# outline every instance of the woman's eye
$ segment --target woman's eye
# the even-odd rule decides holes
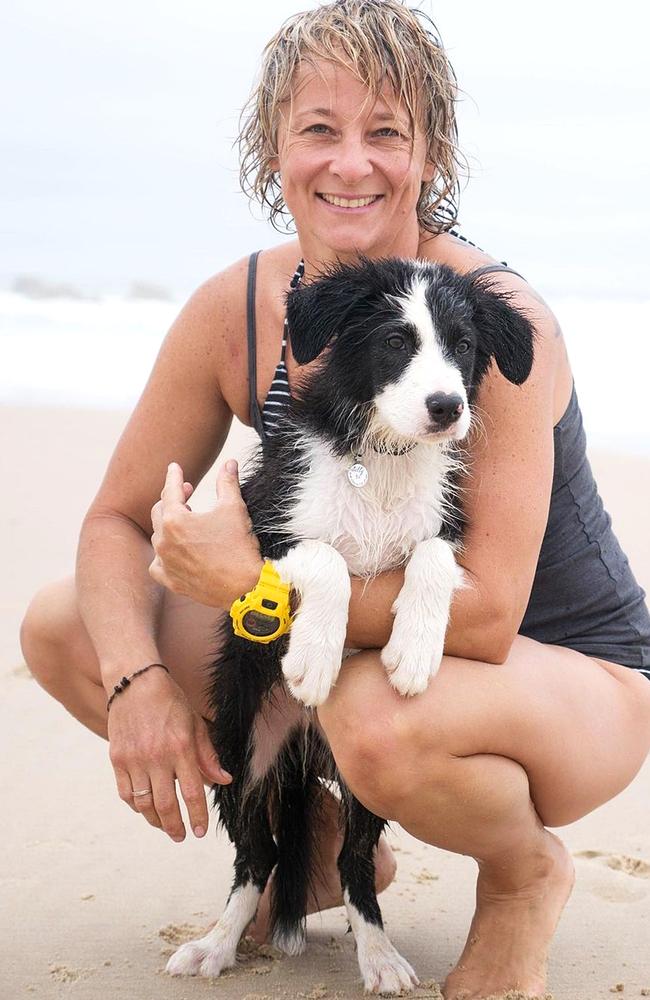
[[[375,134],[383,138],[393,137],[402,138],[401,133],[397,130],[390,127],[386,127],[381,129],[377,130]]]
[[[405,347],[405,342],[403,337],[396,334],[386,338],[386,345],[395,350],[399,350]]]
[[[306,129],[307,132],[312,132],[316,134],[326,134],[329,130],[329,126],[323,123],[315,123]]]
[[[460,340],[456,346],[456,353],[461,355],[466,353],[471,349],[471,344],[469,340]]]

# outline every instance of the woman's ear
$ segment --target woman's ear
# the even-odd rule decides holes
[[[430,160],[428,159],[426,160],[422,176],[422,183],[430,183],[434,178],[436,173],[436,169],[435,164]]]

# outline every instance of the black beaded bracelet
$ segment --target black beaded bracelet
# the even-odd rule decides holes
[[[122,693],[131,683],[134,679],[149,670],[155,667],[159,667],[163,669],[169,674],[169,669],[162,663],[155,662],[147,665],[139,669],[129,676],[123,676],[121,680],[115,685],[112,693],[107,702],[107,712],[109,711],[112,703],[116,696]]]

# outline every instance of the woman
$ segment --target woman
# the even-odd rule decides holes
[[[279,369],[286,292],[301,260],[308,280],[331,260],[392,256],[419,257],[467,272],[490,267],[492,277],[535,322],[537,341],[534,372],[522,388],[514,388],[494,369],[479,396],[484,431],[470,442],[471,470],[464,495],[469,528],[460,560],[472,585],[455,595],[441,670],[421,697],[401,699],[388,684],[377,652],[390,635],[392,604],[404,578],[401,570],[383,574],[364,589],[354,580],[347,643],[363,651],[347,660],[335,690],[318,714],[344,778],[362,803],[427,842],[478,860],[477,906],[463,954],[443,985],[446,999],[480,998],[512,988],[544,993],[546,952],[575,876],[567,849],[546,827],[571,823],[627,787],[645,759],[650,739],[650,687],[641,669],[650,665],[650,621],[641,592],[614,540],[591,479],[569,363],[555,318],[525,280],[450,233],[457,161],[453,73],[426,20],[395,0],[344,0],[292,18],[267,46],[263,72],[242,134],[243,178],[276,218],[284,211],[294,220],[298,237],[209,279],[190,299],[173,326],[81,530],[76,577],[41,590],[28,610],[23,629],[24,656],[36,677],[74,716],[109,742],[120,798],[178,842],[185,837],[173,780],[177,778],[197,837],[208,827],[203,781],[227,782],[207,739],[201,666],[210,657],[215,620],[258,581],[261,562],[238,489],[236,464],[230,462],[218,474],[218,507],[209,514],[192,513],[186,501],[223,446],[232,416],[272,433],[273,413],[296,370],[289,344]],[[326,866],[311,908],[320,910],[341,901],[335,861],[339,843],[335,802],[329,799],[320,839]],[[107,695],[121,676],[160,661],[170,670],[148,669],[106,709]],[[395,867],[385,841],[376,855],[378,889],[390,883]],[[252,930],[260,941],[267,931],[268,902],[265,896]],[[248,344],[254,320],[257,345],[249,360]],[[278,382],[261,415],[274,374]]]

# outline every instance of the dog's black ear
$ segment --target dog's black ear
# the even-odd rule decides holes
[[[335,336],[340,328],[341,318],[340,303],[337,309],[337,298],[331,277],[325,278],[308,285],[300,285],[287,295],[287,316],[292,353],[299,365],[303,365],[315,359]]]
[[[480,379],[489,365],[490,358],[494,357],[499,369],[506,379],[516,385],[522,384],[530,375],[534,353],[534,328],[522,311],[511,304],[512,293],[476,281],[473,285],[474,321],[478,331],[477,360],[480,371],[476,372]]]
[[[366,259],[361,257],[361,265],[334,264],[318,279],[309,284],[302,284],[287,294],[287,315],[292,352],[298,364],[303,365],[312,361],[341,333],[361,315],[372,291],[371,272]]]

